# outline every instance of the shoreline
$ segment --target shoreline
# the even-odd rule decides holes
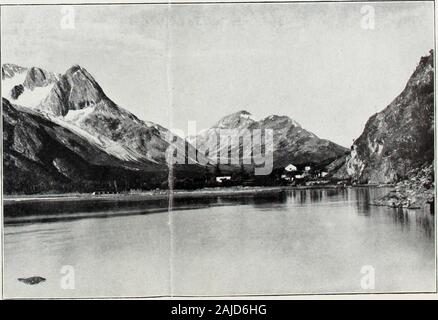
[[[118,193],[94,195],[90,193],[51,194],[23,195],[3,195],[3,204],[8,205],[16,203],[33,202],[43,202],[48,201],[52,202],[61,201],[65,202],[69,201],[73,202],[80,201],[145,201],[162,200],[167,199],[172,195],[172,198],[198,198],[202,197],[231,196],[254,195],[258,194],[273,193],[292,190],[327,189],[339,189],[371,187],[371,188],[382,187],[393,187],[393,185],[358,185],[354,186],[332,185],[318,185],[316,186],[292,186],[252,187],[226,187],[206,188],[194,190],[174,190],[170,193],[168,190],[152,191],[137,193]]]

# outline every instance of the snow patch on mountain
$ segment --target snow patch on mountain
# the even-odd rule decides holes
[[[10,64],[5,64],[2,68],[3,74],[1,86],[2,90],[2,96],[16,104],[30,108],[36,108],[45,97],[49,94],[52,89],[56,79],[55,75],[37,68],[32,68],[30,69]],[[47,77],[44,82],[40,84],[31,82],[35,76],[35,70]],[[21,93],[17,96],[13,94],[13,90],[18,86],[20,87]]]
[[[10,92],[6,97],[15,103],[30,108],[35,108],[40,104],[41,100],[45,98],[49,93],[53,87],[53,84],[52,84],[45,87],[37,87],[32,90],[24,90],[22,94],[15,100],[12,98]]]
[[[106,137],[102,135],[93,135],[81,128],[80,123],[80,119],[84,118],[87,114],[91,113],[93,108],[89,107],[82,110],[78,110],[71,112],[70,117],[54,116],[46,112],[42,112],[44,116],[53,122],[63,127],[68,129],[86,140],[91,144],[97,147],[111,155],[119,159],[127,161],[139,161],[139,156],[135,152]],[[150,160],[154,162],[156,161]]]
[[[80,122],[85,118],[92,112],[94,111],[94,108],[91,106],[86,107],[86,108],[78,110],[69,110],[69,112],[63,117],[65,121],[72,123],[76,123]]]
[[[32,109],[51,121],[73,132],[107,153],[121,160],[143,164],[148,163],[165,164],[166,155],[168,146],[167,137],[169,131],[156,123],[140,121],[135,115],[119,106],[107,97],[103,90],[87,70],[78,65],[74,65],[61,75],[46,71],[37,67],[25,68],[8,65],[2,67],[3,75],[2,88],[4,97],[17,105]],[[182,143],[177,143],[178,154],[186,153]],[[196,159],[190,156],[197,153],[192,151],[188,157],[193,163],[197,163]],[[185,142],[179,136],[177,142]],[[193,146],[188,146],[191,151]]]
[[[11,92],[14,86],[18,85],[23,84],[24,81],[26,77],[26,72],[21,72],[23,73],[18,73],[14,74],[10,77],[4,78],[1,82],[2,96],[6,97],[9,100],[11,97]]]

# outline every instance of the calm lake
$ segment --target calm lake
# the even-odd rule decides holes
[[[69,203],[57,202],[14,203],[5,206],[4,251],[4,280],[6,297],[74,297],[99,296],[225,295],[315,293],[356,292],[419,292],[435,291],[435,220],[428,210],[403,210],[369,205],[370,199],[388,192],[386,188],[349,188],[335,189],[290,190],[254,196],[220,197],[205,199],[174,200],[172,211],[168,211],[168,201],[136,202],[94,201]],[[37,285],[26,285],[16,278],[40,276],[48,280]],[[370,279],[370,269],[374,276],[374,289],[361,287],[365,278]]]

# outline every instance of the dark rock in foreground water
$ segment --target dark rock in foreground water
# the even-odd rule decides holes
[[[46,279],[42,277],[38,276],[32,276],[34,277],[24,278],[18,278],[18,281],[20,281],[26,284],[30,285],[34,285],[39,283],[42,282],[46,281]]]

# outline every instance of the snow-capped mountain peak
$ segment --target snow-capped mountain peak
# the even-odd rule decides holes
[[[89,106],[98,104],[103,99],[107,99],[102,89],[90,74],[83,68],[78,65],[74,65],[65,72],[55,84],[48,96],[42,101],[38,107],[38,109],[51,113],[56,116],[64,116],[71,110],[80,110]]]
[[[301,124],[300,124],[296,121],[288,116],[282,115],[271,115],[259,121],[266,125],[271,126],[280,125],[278,126],[283,126],[287,125],[288,126],[292,126],[301,128]]]
[[[246,127],[255,121],[252,116],[252,114],[245,110],[241,110],[241,111],[236,112],[224,117],[213,126],[214,128],[225,129],[236,129]]]
[[[138,164],[155,164],[167,166],[166,159],[166,152],[169,144],[166,140],[168,130],[155,123],[142,121],[129,111],[119,106],[108,97],[93,76],[84,68],[79,65],[73,65],[61,76],[36,67],[24,68],[9,64],[3,66],[5,78],[2,82],[3,95],[14,104],[33,109],[49,120],[69,130],[105,152],[123,161],[134,162]]]
[[[221,134],[221,129],[234,129],[237,136],[250,132],[254,134],[253,139],[258,135],[258,130],[262,130],[269,129],[273,131],[273,144],[272,148],[274,155],[274,166],[285,166],[291,163],[298,164],[310,163],[319,164],[329,159],[334,159],[345,153],[348,150],[328,140],[321,139],[311,132],[304,129],[299,123],[287,116],[271,115],[257,122],[248,111],[243,110],[236,112],[224,117],[209,129],[201,131],[196,137],[189,137],[189,141],[196,143],[196,147],[200,150],[210,150],[209,154],[218,154],[223,147],[228,149],[228,145],[217,147],[217,139]],[[239,139],[234,139],[231,146],[232,151],[242,147]],[[244,158],[249,155],[243,155]]]

